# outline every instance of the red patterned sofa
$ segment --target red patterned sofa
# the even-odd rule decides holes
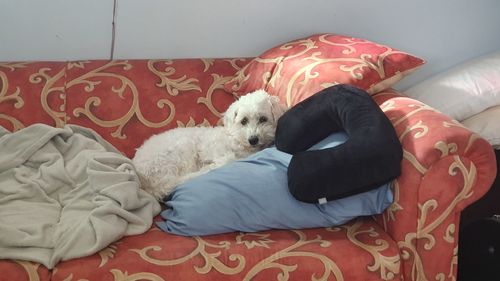
[[[167,234],[154,227],[144,234],[123,238],[92,256],[61,262],[52,271],[34,262],[14,260],[0,260],[0,280],[166,280],[433,280],[455,280],[457,267],[458,235],[460,211],[486,193],[495,176],[496,166],[493,151],[487,142],[448,117],[417,101],[404,97],[389,89],[373,96],[393,123],[404,147],[402,173],[394,187],[394,204],[379,216],[359,218],[343,226],[319,229],[275,230],[258,233],[233,233],[200,237],[183,237]],[[38,122],[60,127],[66,124],[76,124],[92,128],[131,158],[135,149],[150,135],[173,127],[215,124],[226,107],[235,99],[223,89],[223,85],[250,60],[246,59],[178,59],[172,60],[101,61],[10,63],[0,63],[0,125],[14,131]]]

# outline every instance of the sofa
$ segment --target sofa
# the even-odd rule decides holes
[[[456,280],[460,217],[460,212],[487,192],[496,174],[495,156],[490,144],[449,117],[390,88],[375,93],[373,97],[393,124],[403,147],[402,172],[393,185],[394,202],[382,214],[354,219],[344,225],[312,229],[271,230],[254,233],[239,232],[193,237],[176,236],[162,231],[154,225],[144,234],[124,237],[91,256],[63,261],[50,270],[35,262],[16,260],[0,260],[0,280],[288,280]],[[253,58],[219,58],[209,59],[135,60],[101,60],[58,62],[0,62],[0,125],[14,132],[35,123],[42,123],[57,127],[74,124],[93,129],[128,157],[133,157],[135,150],[148,136],[176,127],[216,125],[224,111],[236,98],[223,86],[250,62]]]

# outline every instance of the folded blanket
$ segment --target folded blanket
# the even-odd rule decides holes
[[[0,258],[29,260],[42,263],[51,270],[58,261],[91,255],[124,236],[143,233],[151,227],[153,217],[160,212],[160,207],[154,198],[139,188],[139,181],[130,160],[121,154],[111,145],[90,129],[70,125],[63,128],[55,128],[41,124],[35,124],[12,134],[0,126]]]

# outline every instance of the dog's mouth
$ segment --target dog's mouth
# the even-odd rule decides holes
[[[249,149],[256,151],[262,148],[263,147],[262,144],[251,144],[247,143],[247,147],[249,147]]]
[[[245,141],[244,144],[247,148],[248,149],[254,151],[258,151],[266,148],[271,146],[275,142],[271,142],[265,138],[262,138],[258,136],[252,136]]]
[[[249,145],[251,149],[256,151],[264,149],[271,146],[274,143],[264,143],[258,142],[260,143],[252,144],[248,143],[248,145]]]

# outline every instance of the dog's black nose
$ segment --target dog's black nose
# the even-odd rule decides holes
[[[257,145],[259,141],[259,138],[256,136],[251,136],[248,140],[249,143],[253,146]]]

